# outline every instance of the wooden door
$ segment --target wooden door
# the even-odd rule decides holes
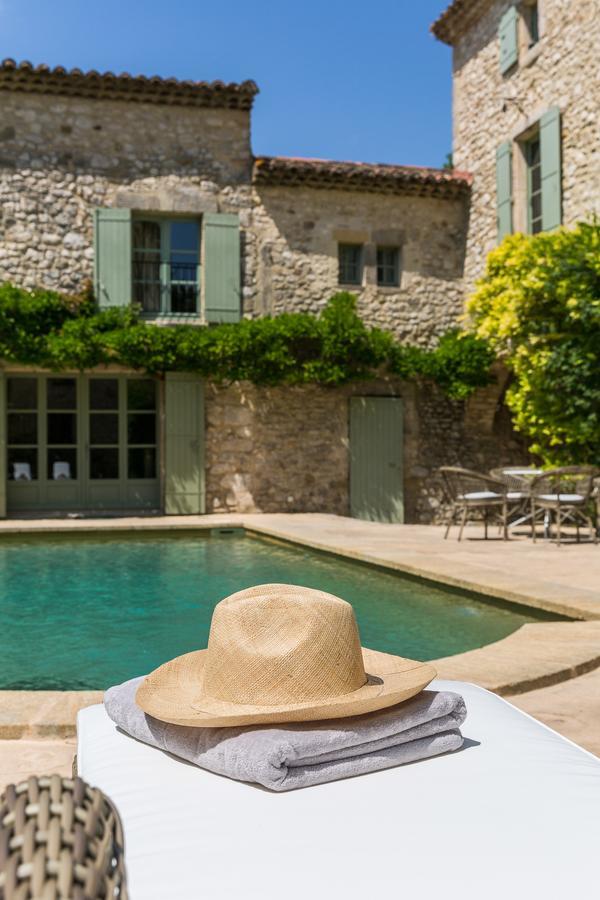
[[[401,399],[393,397],[355,397],[350,400],[350,507],[352,516],[361,519],[384,522],[403,522],[404,517],[403,502],[403,408]]]
[[[192,374],[167,373],[165,388],[166,443],[165,450],[165,512],[170,515],[204,513],[204,411],[202,379]]]

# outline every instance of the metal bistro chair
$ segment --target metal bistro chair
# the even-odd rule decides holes
[[[580,526],[583,522],[589,529],[592,540],[597,544],[598,538],[591,514],[591,508],[593,504],[592,495],[594,488],[594,481],[600,474],[600,469],[590,466],[571,466],[549,470],[534,478],[531,484],[531,515],[532,539],[536,542],[536,513],[542,509],[550,515],[554,514],[556,525],[556,544],[561,545],[561,526],[566,523],[573,523],[576,528],[576,535],[578,543],[580,538]]]
[[[442,478],[450,508],[444,538],[447,539],[451,526],[460,515],[460,528],[457,540],[461,541],[465,523],[479,517],[483,518],[485,540],[488,535],[488,523],[491,513],[493,517],[500,518],[504,541],[508,539],[508,513],[507,486],[503,481],[478,472],[458,467],[442,467],[438,470]]]

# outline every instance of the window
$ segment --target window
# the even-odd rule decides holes
[[[198,221],[181,219],[177,220],[143,219],[133,220],[133,302],[139,304],[146,315],[198,315],[200,230]]]
[[[358,285],[362,284],[362,245],[358,244],[338,244],[338,279],[340,284],[354,285]]]
[[[541,153],[540,138],[539,133],[525,144],[525,158],[527,170],[527,203],[528,231],[533,234],[538,233],[543,230],[542,215],[542,189],[541,166]]]
[[[399,249],[396,247],[377,247],[377,285],[384,287],[395,287],[399,286]]]
[[[526,3],[523,7],[522,13],[527,35],[527,48],[529,49],[539,42],[539,8],[537,2]]]

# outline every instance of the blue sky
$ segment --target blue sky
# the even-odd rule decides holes
[[[252,77],[262,90],[255,102],[252,140],[254,153],[441,166],[451,146],[450,50],[431,36],[429,26],[446,4],[446,0],[382,0],[375,4],[343,0],[229,0],[225,3],[196,0],[57,0],[0,0],[0,56],[69,67],[203,80],[237,81]]]

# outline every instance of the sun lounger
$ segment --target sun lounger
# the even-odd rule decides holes
[[[594,896],[597,891],[597,850],[600,839],[600,760],[516,709],[501,698],[473,685],[437,680],[432,689],[459,691],[466,700],[465,748],[455,753],[356,778],[280,794],[211,774],[140,743],[119,732],[100,705],[82,710],[78,720],[78,773],[91,784],[102,789],[115,803],[123,819],[128,882],[132,900],[223,900],[227,898],[360,900],[372,898],[415,896],[423,900],[464,900],[471,897],[556,900]]]

